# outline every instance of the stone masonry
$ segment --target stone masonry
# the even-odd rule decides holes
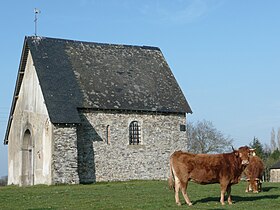
[[[186,125],[186,119],[185,114],[165,114],[126,112],[128,113],[122,113],[114,111],[83,111],[79,113],[83,123],[77,127],[78,149],[78,167],[80,183],[89,183],[101,181],[112,181],[154,179],[159,180],[166,179],[169,174],[169,156],[176,150],[186,148],[187,139],[185,131],[180,131],[180,125]],[[133,121],[138,121],[141,128],[141,145],[129,145],[129,124]]]
[[[63,125],[55,125],[53,133],[53,140],[52,171],[53,174],[52,179],[52,183],[55,184],[59,183],[60,184],[75,184],[79,183],[78,169],[77,158],[78,160],[77,153],[77,141],[76,126],[70,126],[70,127]]]

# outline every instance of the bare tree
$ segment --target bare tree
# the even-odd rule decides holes
[[[276,150],[277,146],[276,147],[275,134],[274,128],[272,128],[271,135],[271,150],[272,152]]]
[[[187,150],[194,153],[219,153],[227,151],[231,149],[231,144],[232,146],[233,139],[226,137],[219,131],[218,131],[210,121],[202,120],[204,121],[199,121],[195,123],[191,122],[187,124],[187,129],[188,141]]]

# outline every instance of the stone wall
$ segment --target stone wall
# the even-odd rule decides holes
[[[79,183],[78,168],[77,145],[77,141],[76,126],[54,125],[53,134],[53,146],[52,161],[52,184],[75,184]]]
[[[98,181],[130,180],[137,179],[155,179],[159,180],[168,178],[169,172],[169,158],[170,154],[179,149],[186,149],[187,140],[185,131],[180,131],[180,125],[186,125],[186,118],[184,114],[177,115],[172,113],[172,115],[148,113],[128,113],[93,111],[84,111],[80,113],[82,124],[77,127],[78,147],[78,156],[79,174],[80,182],[87,183]],[[141,145],[129,145],[129,124],[133,121],[138,121],[141,127]]]
[[[270,169],[270,182],[280,182],[280,169]]]

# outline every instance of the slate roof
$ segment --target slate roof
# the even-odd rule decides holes
[[[30,36],[25,39],[19,71],[24,71],[28,52],[30,50],[51,121],[53,123],[79,123],[80,119],[78,113],[78,108],[139,111],[173,113],[193,113],[162,53],[159,48],[154,47],[107,44],[41,37]],[[18,77],[14,98],[19,91],[22,78]],[[14,100],[12,105],[11,114],[12,116],[16,100]]]
[[[280,169],[280,161],[276,162],[278,163],[273,164],[270,168],[271,169]]]

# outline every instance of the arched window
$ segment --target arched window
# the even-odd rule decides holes
[[[140,125],[138,121],[132,121],[129,126],[129,144],[132,145],[137,145],[141,143],[141,129]]]

